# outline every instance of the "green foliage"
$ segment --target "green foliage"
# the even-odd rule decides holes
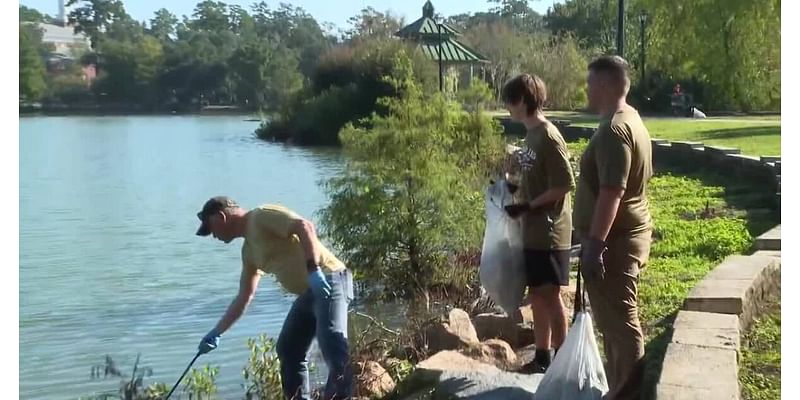
[[[213,368],[206,364],[202,369],[193,368],[185,379],[186,379],[183,393],[187,394],[189,400],[207,400],[213,398],[217,392],[216,381],[216,377],[220,371],[218,367]]]
[[[349,122],[360,125],[360,120],[375,112],[382,113],[386,111],[375,101],[380,97],[396,95],[395,89],[382,78],[396,73],[394,61],[401,52],[411,58],[415,77],[431,88],[434,74],[431,63],[418,51],[399,41],[381,39],[355,40],[348,45],[334,48],[322,56],[311,77],[310,88],[306,91],[300,92],[284,103],[284,107],[276,117],[262,124],[256,131],[257,136],[270,140],[285,140],[290,138],[295,143],[307,145],[339,145],[339,131]]]
[[[45,67],[42,58],[42,33],[35,25],[23,24],[19,24],[19,96],[28,101],[35,101],[46,91],[45,76]]]
[[[155,12],[154,18],[150,20],[150,28],[149,32],[158,39],[164,42],[170,40],[175,34],[178,21],[177,17],[165,8],[161,8]]]
[[[236,97],[252,107],[259,108],[275,108],[302,88],[302,77],[298,70],[299,65],[296,53],[277,40],[269,41],[255,40],[244,44],[235,51],[229,60],[230,70],[236,83]]]
[[[68,7],[74,7],[68,17],[70,25],[75,26],[75,33],[84,33],[90,38],[92,48],[97,49],[103,36],[103,32],[108,30],[111,26],[113,22],[117,21],[121,18],[127,16],[122,1],[118,0],[69,0],[66,5]]]
[[[24,6],[25,5],[19,5],[19,22],[27,22],[46,23],[50,23],[53,19],[49,15],[40,13],[38,10]]]
[[[712,109],[739,109],[747,111],[754,109],[780,109],[780,0],[754,2],[744,0],[736,1],[716,0],[699,2],[685,0],[668,2],[642,0],[642,7],[651,14],[648,24],[650,44],[648,51],[649,65],[656,65],[677,79],[695,77],[705,85],[705,106]]]
[[[104,61],[102,67],[103,74],[96,85],[94,90],[106,94],[109,100],[122,102],[132,100],[146,104],[153,104],[157,97],[156,78],[159,74],[163,56],[163,47],[158,40],[150,36],[144,36],[136,41],[120,41],[112,39],[105,40],[101,46]]]
[[[399,98],[382,98],[378,102],[389,111],[385,116],[374,114],[366,121],[366,127],[346,126],[340,134],[349,162],[345,174],[327,182],[326,189],[331,196],[331,203],[322,213],[323,226],[333,243],[343,250],[343,256],[363,279],[380,284],[389,292],[408,297],[429,290],[457,251],[476,246],[482,227],[482,188],[491,166],[497,165],[503,146],[497,123],[482,113],[467,114],[461,107],[438,94],[426,96],[414,80],[410,58],[400,53],[396,68],[397,74],[388,80],[400,94]]]
[[[522,70],[538,75],[545,82],[547,90],[547,107],[555,109],[577,109],[586,106],[586,67],[588,60],[575,38],[569,35],[553,37],[547,38],[540,36],[533,39],[533,48],[522,55]]]
[[[745,334],[743,340],[740,360],[739,379],[742,391],[742,399],[747,400],[776,400],[781,398],[781,309],[780,294],[772,300],[760,312],[750,331]]]
[[[494,102],[493,92],[487,83],[481,80],[473,79],[467,89],[459,91],[457,94],[458,99],[466,110],[471,112],[474,111],[491,109]]]
[[[246,392],[245,399],[278,399],[283,397],[280,375],[279,362],[275,350],[275,341],[262,333],[257,340],[250,338],[247,343],[250,350],[249,362],[243,371]]]

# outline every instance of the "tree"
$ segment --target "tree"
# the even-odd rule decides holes
[[[554,34],[558,35],[569,34],[573,35],[587,47],[596,48],[602,53],[614,53],[616,48],[617,2],[608,0],[568,0],[562,3],[555,3],[548,11],[544,19],[547,28]],[[626,22],[630,27],[632,19],[628,18]]]
[[[232,55],[229,64],[236,83],[236,96],[239,103],[248,105],[254,108],[276,107],[296,92],[302,87],[302,76],[298,70],[298,61],[297,54],[289,49],[278,40],[265,41],[259,40],[253,40],[239,47]]]
[[[29,101],[37,100],[44,92],[46,88],[45,77],[46,72],[41,52],[41,48],[42,44],[41,39],[42,35],[40,30],[36,26],[28,24],[19,24],[19,96]]]
[[[466,248],[475,248],[482,229],[482,189],[492,165],[498,165],[504,151],[502,136],[498,124],[485,114],[464,112],[458,105],[438,93],[426,97],[414,79],[410,58],[401,53],[397,59],[396,76],[387,79],[401,96],[397,98],[382,98],[379,102],[389,110],[385,116],[373,115],[363,129],[348,124],[340,133],[349,162],[344,174],[327,182],[326,188],[331,197],[331,204],[322,212],[323,230],[338,248],[344,249],[343,257],[362,279],[382,285],[386,292],[413,299],[420,293],[427,299],[429,291],[442,281],[454,256]]]
[[[489,74],[489,79],[494,90],[496,99],[500,97],[500,92],[504,84],[516,74],[520,72],[523,58],[532,48],[532,35],[517,33],[505,22],[490,24],[481,24],[470,29],[464,33],[465,41],[469,43],[480,53],[487,57],[492,62],[486,67]]]
[[[51,23],[53,18],[48,15],[40,13],[38,10],[24,6],[25,5],[19,5],[19,22],[26,22],[47,23]]]
[[[390,38],[404,26],[404,19],[392,16],[389,12],[381,13],[370,6],[361,10],[360,14],[352,17],[348,21],[350,28],[344,32],[343,39],[350,40],[367,37],[372,38]]]
[[[229,30],[230,24],[227,12],[228,10],[226,3],[218,1],[204,0],[196,6],[192,15],[194,19],[188,24],[190,29],[199,31],[214,32],[220,32]]]
[[[163,42],[165,42],[173,38],[176,32],[176,26],[178,22],[177,17],[166,9],[162,8],[155,12],[154,18],[150,20],[150,33]]]
[[[543,27],[542,16],[528,6],[528,0],[489,0],[489,3],[499,4],[490,11],[501,17],[501,19],[508,21],[515,31],[522,32],[532,33],[540,31]]]
[[[647,26],[650,41],[648,49],[648,65],[656,66],[674,81],[696,78],[701,86],[695,88],[695,93],[703,95],[705,107],[712,109],[738,109],[743,110],[780,109],[780,0],[754,2],[742,0],[731,1],[713,0],[698,2],[683,0],[665,2],[642,0],[642,6],[650,15]]]
[[[127,15],[121,0],[69,0],[67,6],[81,5],[73,9],[68,16],[69,23],[75,26],[74,33],[84,33],[90,38],[91,44],[93,49],[97,49],[99,45],[103,32],[108,29],[115,20]]]
[[[127,41],[111,39],[105,40],[103,44],[103,62],[102,66],[103,74],[95,87],[96,91],[104,93],[109,101],[140,104],[151,108],[157,106],[158,96],[156,84],[163,60],[163,47],[157,39],[151,36],[144,36],[138,41]]]

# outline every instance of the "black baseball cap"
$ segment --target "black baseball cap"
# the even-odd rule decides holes
[[[238,204],[232,199],[226,196],[215,196],[208,200],[204,205],[201,211],[197,213],[197,217],[201,220],[201,224],[196,233],[199,236],[207,236],[211,233],[207,221],[208,217],[217,213],[227,208],[238,207]]]

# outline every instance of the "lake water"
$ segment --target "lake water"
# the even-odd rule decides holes
[[[28,117],[20,119],[20,311],[20,399],[73,399],[102,390],[117,389],[118,379],[91,379],[90,370],[110,354],[124,373],[130,373],[137,354],[141,353],[141,365],[153,369],[154,374],[147,382],[160,381],[172,385],[195,353],[198,341],[218,320],[236,293],[240,268],[240,240],[230,245],[194,235],[198,222],[195,215],[206,199],[217,194],[229,194],[247,208],[268,202],[281,203],[310,218],[328,202],[318,183],[341,170],[342,162],[339,151],[302,149],[259,141],[251,134],[258,123],[245,121],[243,116],[137,116],[129,117]],[[246,314],[222,340],[219,349],[199,359],[195,367],[208,363],[220,367],[218,381],[221,398],[241,398],[243,380],[241,371],[247,360],[246,339],[263,332],[276,338],[292,300],[269,278],[263,280],[257,296]]]

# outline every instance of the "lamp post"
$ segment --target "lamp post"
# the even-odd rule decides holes
[[[640,58],[641,78],[642,86],[645,81],[645,27],[647,20],[648,16],[646,12],[642,11],[639,15],[640,29]]]
[[[624,58],[624,0],[618,0],[618,15],[617,38],[617,52],[619,56]]]

